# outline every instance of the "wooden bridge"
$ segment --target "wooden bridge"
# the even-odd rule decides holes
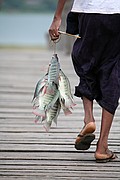
[[[32,108],[31,101],[36,83],[45,72],[49,62],[52,56],[52,52],[47,50],[21,49],[0,49],[0,180],[73,180],[114,180],[112,179],[120,180],[120,108],[117,110],[109,138],[109,147],[119,156],[114,162],[104,163],[95,163],[94,154],[96,147],[96,143],[99,136],[101,116],[101,108],[94,101],[94,112],[97,128],[96,133],[95,131],[96,138],[93,142],[91,148],[87,151],[77,151],[74,147],[74,142],[77,135],[83,125],[83,109],[81,100],[79,98],[75,98],[76,105],[73,111],[73,114],[69,116],[64,116],[63,112],[60,113],[57,128],[53,123],[53,126],[49,133],[46,133],[44,129],[40,123],[35,124],[34,120],[34,116],[32,113]],[[72,93],[74,90],[74,86],[77,85],[78,79],[73,69],[71,58],[65,55],[61,52],[57,52],[59,57],[62,69],[69,78],[72,88]]]

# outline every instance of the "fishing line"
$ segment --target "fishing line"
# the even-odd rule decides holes
[[[61,39],[61,35],[63,34],[64,35],[71,36],[77,38],[82,38],[78,35],[75,35],[67,33],[62,31],[58,31],[59,33],[59,38],[56,40],[50,40],[50,44],[52,41],[52,45],[54,54],[56,54],[56,45]]]
[[[54,54],[56,54],[56,46],[57,48],[56,44],[60,41],[61,37],[59,34],[59,38],[57,40],[53,41],[54,47]]]
[[[53,41],[53,53],[56,54],[56,41]]]
[[[61,37],[59,36],[60,37],[56,40],[50,40],[49,44],[53,47],[53,53],[56,54],[56,44],[60,41]]]

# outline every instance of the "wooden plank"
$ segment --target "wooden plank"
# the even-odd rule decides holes
[[[67,152],[68,151],[64,152],[54,152],[54,154],[51,150],[51,152],[47,152],[47,153],[43,151],[44,152],[29,152],[29,150],[28,148],[28,152],[13,152],[15,151],[11,152],[6,152],[6,154],[3,152],[0,153],[0,160],[13,160],[11,159],[18,160],[16,159],[22,160],[26,159],[31,160],[38,160],[42,158],[45,160],[50,160],[50,159],[55,160],[53,159],[57,160],[57,159],[62,161],[63,160],[69,161],[72,162],[77,161],[80,163],[83,163],[85,167],[84,161],[80,162],[79,161],[79,158],[81,158],[87,161],[88,161],[88,163],[92,164],[91,159],[92,158],[93,160],[94,156],[94,155],[95,154],[90,151],[83,151]],[[112,166],[111,167],[115,165],[119,167],[120,165],[120,164],[115,163],[117,164],[110,162],[112,163],[107,163],[101,165],[106,167]],[[100,165],[102,164],[97,164],[97,166],[102,166]],[[119,152],[118,154],[117,152],[118,157],[120,156]],[[120,161],[119,157],[118,159],[115,160]],[[49,162],[51,161],[47,161]],[[95,163],[94,165],[96,165]]]
[[[42,170],[37,172],[35,171],[36,172],[32,171],[34,172],[26,171],[27,172],[23,171],[19,172],[19,171],[10,172],[6,172],[2,171],[0,174],[0,176],[9,176],[7,177],[12,176],[21,176],[22,173],[22,176],[33,176],[31,177],[38,176],[43,177],[43,176],[47,178],[52,179],[57,176],[58,177],[67,177],[65,178],[74,177],[78,177],[82,179],[84,176],[84,178],[88,177],[92,179],[94,177],[96,177],[97,180],[98,177],[105,178],[109,178],[114,179],[118,178],[119,180],[120,176],[119,178],[119,172],[114,172],[116,173],[110,172],[112,173],[108,172],[104,172],[104,171],[99,173],[95,171],[91,172],[90,170],[87,174],[86,172],[88,171],[79,171],[71,170],[73,171],[69,170],[71,171],[63,170],[57,170],[55,171],[54,169],[54,172],[50,170]]]
[[[55,177],[57,176],[53,176],[51,177],[50,175],[50,178],[55,180],[59,180],[57,179],[62,180],[67,180],[65,179],[74,180],[80,180],[81,177],[79,176],[68,177],[70,176],[62,177],[59,176]],[[20,176],[14,176],[10,177],[9,175],[9,180],[13,180],[18,179],[16,180],[21,180],[22,177],[22,180],[33,180],[33,177],[29,176],[25,177],[27,176],[18,177]],[[44,175],[45,176],[40,177],[42,176],[34,176],[34,180],[38,180],[38,179],[42,178],[42,180],[48,180],[49,177]],[[1,177],[1,180],[8,180],[8,179],[7,175],[6,177]],[[86,177],[82,177],[82,180],[87,180],[91,178]],[[105,180],[111,180],[114,178],[105,178]],[[102,178],[97,177],[97,180],[101,180],[104,178],[100,177]],[[92,177],[93,180],[96,180],[96,177]],[[115,179],[118,180],[120,179],[116,177]]]
[[[74,147],[74,142],[78,133],[83,126],[83,118],[84,118],[82,102],[79,98],[75,98],[76,104],[72,116],[64,116],[62,111],[58,119],[58,127],[53,126],[49,133],[47,134],[40,123],[36,124],[34,122],[34,116],[32,113],[32,106],[31,101],[36,83],[45,72],[52,55],[51,51],[41,50],[43,51],[37,50],[32,51],[30,50],[8,50],[2,49],[0,52],[0,127],[0,180],[31,180],[36,179],[47,180],[49,179],[54,180],[61,179],[78,180],[76,179],[87,180],[89,179],[98,180],[106,179],[104,180],[120,179],[120,170],[119,172],[120,165],[120,130],[119,126],[120,122],[120,106],[117,110],[109,138],[109,147],[117,154],[119,158],[112,162],[105,164],[99,164],[95,162],[94,155],[97,141],[99,136],[100,125],[101,109],[95,101],[94,104],[94,112],[97,128],[95,133],[97,138],[93,142],[91,148],[87,151],[77,151]],[[60,62],[62,68],[69,78],[72,83],[72,92],[74,92],[74,87],[78,82],[78,78],[74,72],[70,57],[59,53]]]

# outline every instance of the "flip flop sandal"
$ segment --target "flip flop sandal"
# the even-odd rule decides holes
[[[104,163],[112,161],[117,158],[118,158],[117,155],[112,152],[112,155],[110,157],[102,159],[96,158],[96,162],[99,163]]]
[[[80,139],[81,140],[75,143],[75,148],[78,150],[88,150],[90,148],[91,142],[95,139],[95,135],[91,133],[84,135],[79,134],[78,137],[82,138]]]

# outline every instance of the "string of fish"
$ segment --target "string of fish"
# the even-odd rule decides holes
[[[62,109],[65,115],[68,115],[72,113],[71,111],[75,105],[74,100],[72,95],[71,90],[70,82],[68,78],[61,69],[58,57],[54,49],[54,53],[51,59],[47,72],[38,82],[35,88],[34,96],[32,101],[33,107],[33,114],[35,114],[35,122],[36,122],[41,119],[41,123],[43,123],[46,130],[48,133],[53,121],[57,126],[57,119],[61,109]]]

